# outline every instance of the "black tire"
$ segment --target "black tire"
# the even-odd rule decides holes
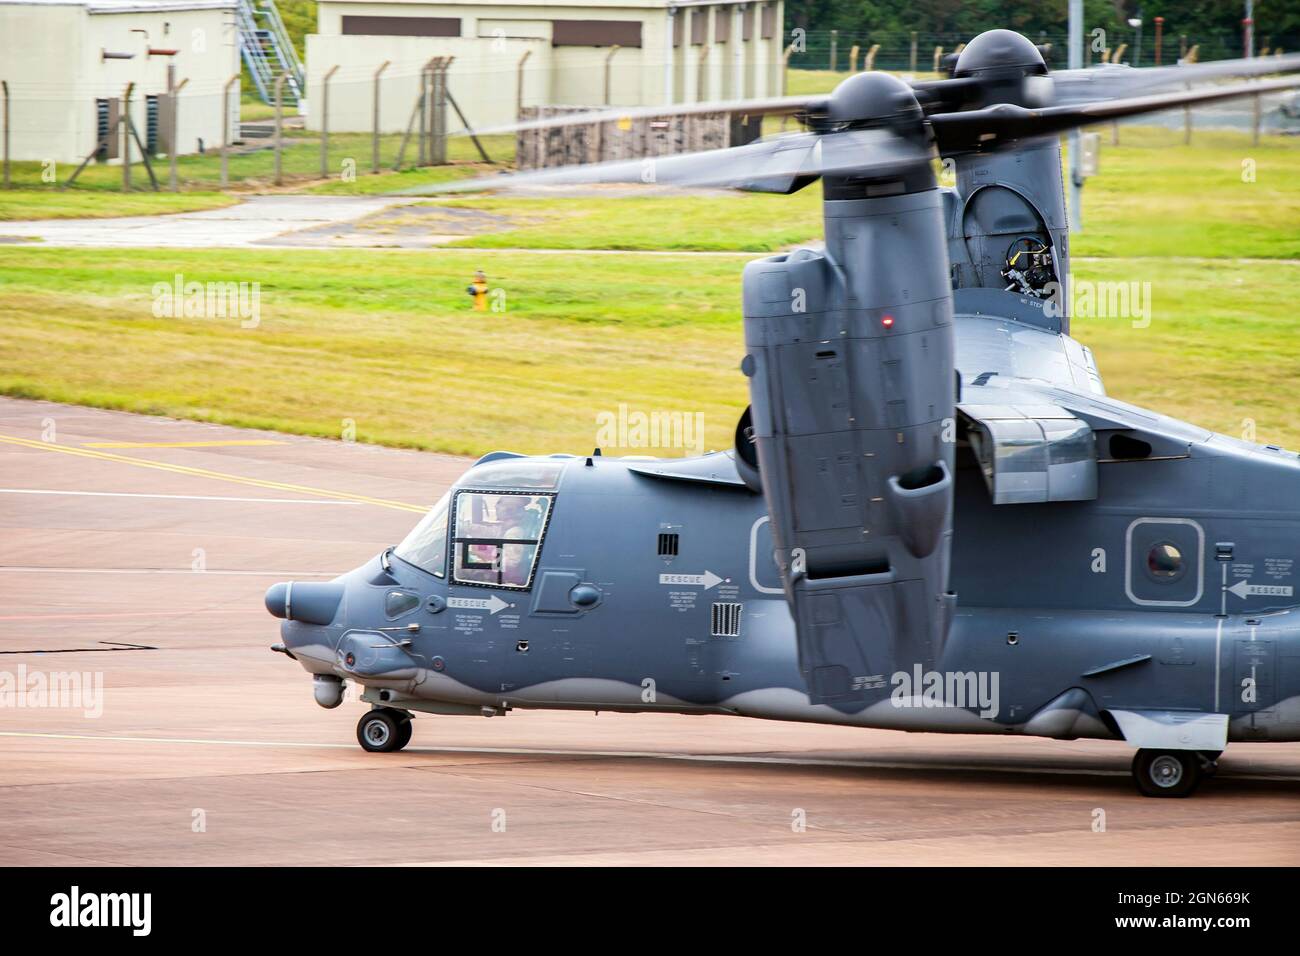
[[[1197,751],[1140,749],[1134,757],[1132,770],[1137,787],[1143,795],[1151,797],[1178,798],[1188,797],[1194,792],[1202,777],[1201,757]]]
[[[374,753],[386,753],[400,750],[409,740],[410,735],[409,720],[400,712],[384,708],[376,708],[363,715],[357,726],[357,739],[363,750]]]
[[[412,726],[413,722],[409,716],[404,715],[399,724],[400,730],[400,735],[395,750],[399,751],[405,748],[411,741],[413,730]]]

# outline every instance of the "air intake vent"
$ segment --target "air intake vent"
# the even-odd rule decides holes
[[[739,603],[713,603],[712,608],[712,637],[739,637],[740,627],[741,614],[743,605]]]
[[[146,125],[145,148],[150,157],[158,154],[159,130],[159,97],[155,94],[146,95]]]
[[[658,545],[657,552],[659,556],[670,557],[674,557],[678,555],[679,551],[679,534],[675,533],[660,533],[658,536]]]
[[[111,128],[110,103],[108,99],[96,99],[96,127],[97,143],[96,160],[102,163],[109,158],[110,152],[107,141],[111,135],[116,135],[116,130]]]

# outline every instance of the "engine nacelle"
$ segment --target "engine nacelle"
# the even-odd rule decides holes
[[[827,253],[805,250],[749,263],[744,281],[747,354],[741,368],[750,378],[754,443],[780,566],[798,630],[801,665],[812,700],[855,710],[888,696],[890,675],[918,664],[931,668],[942,650],[955,597],[948,593],[955,431],[952,304],[939,191],[932,188],[825,201]]]

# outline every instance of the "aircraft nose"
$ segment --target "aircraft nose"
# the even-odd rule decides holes
[[[269,613],[278,618],[287,619],[309,624],[328,625],[334,620],[343,596],[343,585],[332,582],[282,582],[270,586],[265,595],[265,605]]]

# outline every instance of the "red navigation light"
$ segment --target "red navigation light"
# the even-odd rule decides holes
[[[894,318],[890,315],[885,315],[881,321],[883,327],[887,329],[892,327],[894,323]]]

